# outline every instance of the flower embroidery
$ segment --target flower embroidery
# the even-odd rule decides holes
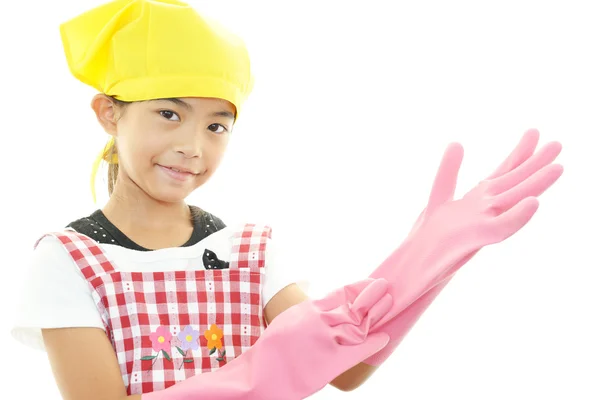
[[[159,326],[156,331],[150,334],[150,338],[152,343],[153,350],[158,351],[166,351],[170,350],[170,343],[172,338],[172,334],[170,332],[167,328],[163,326]]]
[[[221,340],[223,336],[223,331],[214,324],[212,324],[209,329],[205,331],[204,335],[208,342],[207,347],[211,349],[215,348],[220,349],[222,348]]]
[[[217,351],[217,349],[219,350],[218,354],[217,361],[224,361],[224,357],[226,353],[225,348],[221,353],[220,349],[223,348],[222,341],[223,333],[221,329],[214,324],[212,324],[209,329],[204,332],[204,335],[207,340],[207,346],[210,350],[209,355],[211,355]]]
[[[169,353],[172,346],[184,357],[179,367],[180,368],[186,363],[193,363],[195,359],[188,357],[188,352],[199,349],[199,342],[200,332],[188,325],[176,335],[181,344],[179,346],[172,344],[173,336],[168,328],[164,326],[160,326],[153,332],[149,336],[152,348],[158,354],[141,357],[142,361],[153,360],[150,370],[158,358],[161,353],[168,361],[173,362]],[[221,362],[225,360],[226,351],[222,344],[223,332],[217,325],[212,324],[209,329],[204,332],[204,336],[208,341],[207,346],[210,350],[209,355],[213,354],[219,350],[217,354],[217,361]]]
[[[186,358],[186,355],[189,350],[197,350],[199,347],[199,338],[200,332],[187,325],[177,336],[181,343],[181,347],[175,346],[178,351],[184,358],[179,368],[185,363],[191,363],[194,361],[193,358]]]
[[[159,326],[156,331],[151,333],[149,336],[152,345],[152,349],[158,353],[150,356],[145,356],[140,359],[143,361],[150,360],[154,360],[150,368],[151,369],[158,358],[158,355],[162,353],[162,354],[168,361],[172,361],[172,360],[168,352],[170,349],[172,335],[167,328],[163,326]]]
[[[193,329],[192,327],[188,325],[178,335],[178,339],[182,342],[181,349],[185,351],[190,350],[196,350],[199,348],[199,344],[198,340],[199,338],[200,332]]]

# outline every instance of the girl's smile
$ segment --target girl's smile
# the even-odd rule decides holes
[[[164,166],[159,164],[155,164],[163,173],[170,178],[183,182],[192,180],[199,176],[199,173],[195,173],[185,168],[181,167],[172,167]]]

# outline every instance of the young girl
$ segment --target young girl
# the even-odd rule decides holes
[[[179,0],[117,0],[95,8],[63,24],[60,31],[69,68],[77,79],[99,90],[91,105],[101,126],[112,137],[94,167],[103,160],[109,164],[109,200],[103,209],[69,223],[65,229],[45,235],[37,241],[14,335],[22,343],[47,351],[61,395],[68,399],[110,399],[133,398],[302,399],[330,383],[343,391],[358,387],[387,358],[456,271],[482,247],[505,239],[527,223],[537,208],[535,199],[557,180],[563,170],[551,164],[561,148],[553,143],[534,155],[538,133],[531,131],[488,181],[503,187],[477,187],[466,201],[450,203],[462,154],[459,147],[450,147],[440,167],[430,202],[412,232],[408,246],[403,246],[365,280],[340,289],[320,300],[308,300],[289,268],[281,264],[269,226],[247,223],[228,226],[222,219],[201,208],[185,204],[185,199],[212,176],[225,153],[233,127],[254,83],[244,42]],[[488,199],[491,190],[505,196],[493,215],[506,214],[496,225],[485,225],[491,235],[477,240],[463,233],[470,229],[482,234],[479,218],[492,218],[488,208],[478,214],[475,200]],[[469,238],[449,257],[444,255],[442,236]],[[460,223],[450,217],[465,214]]]

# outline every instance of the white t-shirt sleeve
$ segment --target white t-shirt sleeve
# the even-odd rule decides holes
[[[41,240],[31,256],[20,299],[15,317],[16,321],[11,332],[14,338],[25,345],[36,349],[45,350],[41,333],[41,328],[91,327],[104,329],[102,319],[93,299],[91,288],[75,263],[57,238],[48,236]]]
[[[262,292],[263,300],[263,307],[281,290],[292,284],[297,284],[307,294],[309,287],[309,281],[304,274],[304,270],[300,264],[296,255],[284,250],[277,240],[268,239],[265,254],[266,261],[265,264],[265,274]]]

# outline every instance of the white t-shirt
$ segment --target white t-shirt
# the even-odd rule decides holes
[[[67,251],[56,237],[48,236],[41,240],[33,252],[18,306],[15,323],[11,333],[16,340],[33,348],[45,350],[41,333],[41,328],[91,327],[104,328],[100,314],[92,297],[92,289]],[[229,261],[231,249],[231,237],[235,227],[227,226],[189,247],[168,248],[150,251],[141,251],[129,249],[116,245],[98,244],[119,267],[122,271],[167,271],[191,269],[191,266],[203,265],[202,257],[206,248],[218,254],[220,260]],[[284,257],[277,251],[277,240],[267,239],[265,270],[262,292],[263,308],[274,295],[290,284],[296,283],[306,290],[308,285],[308,281],[300,279],[301,270],[290,262],[296,257]]]

